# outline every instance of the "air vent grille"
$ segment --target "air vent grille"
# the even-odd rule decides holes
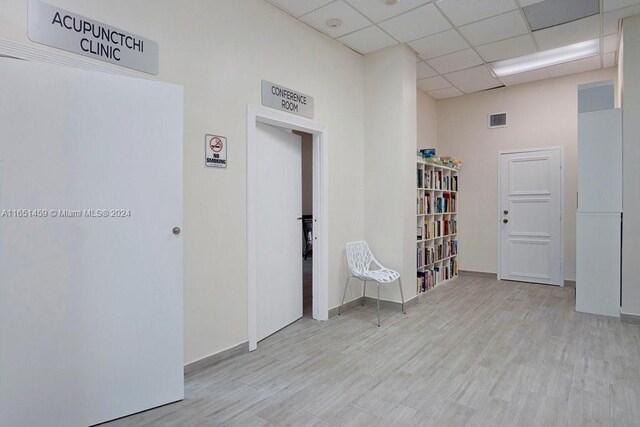
[[[544,0],[544,1],[528,5],[523,7],[524,14],[532,31],[540,30],[595,15],[600,13],[600,0]]]
[[[507,125],[507,114],[506,112],[504,113],[500,113],[490,114],[489,117],[488,126],[490,129],[493,128],[497,128],[506,127]]]

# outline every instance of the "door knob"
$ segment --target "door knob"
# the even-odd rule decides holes
[[[182,232],[181,231],[180,227],[174,227],[172,230],[173,234],[177,236],[178,235]]]
[[[507,210],[505,210],[503,211],[504,215],[506,215],[510,212]]]
[[[506,223],[504,224],[508,223],[508,219],[504,218],[506,219],[503,219],[503,223]]]

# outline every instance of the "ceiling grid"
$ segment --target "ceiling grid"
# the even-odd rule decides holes
[[[505,86],[616,65],[617,55],[618,19],[640,13],[640,0],[599,0],[588,9],[578,0],[265,0],[315,29],[329,36],[360,54],[365,54],[398,43],[405,43],[417,53],[417,86],[436,99],[440,99]],[[493,62],[521,56],[560,46],[595,39],[601,43],[598,58],[587,58],[500,78],[496,77],[491,66]],[[538,22],[539,31],[533,31],[524,9],[531,11],[547,21]],[[599,10],[598,16],[593,15],[598,4]],[[558,19],[558,13],[563,13],[563,20]],[[557,4],[568,1],[572,4]]]

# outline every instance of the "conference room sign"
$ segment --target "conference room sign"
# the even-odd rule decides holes
[[[48,4],[38,0],[29,0],[28,9],[28,38],[34,42],[132,69],[150,74],[157,75],[159,70],[159,46],[156,42],[140,36]]]
[[[262,100],[262,105],[277,109],[309,118],[313,118],[314,114],[314,98],[303,93],[295,91],[268,81],[263,80],[261,88]]]

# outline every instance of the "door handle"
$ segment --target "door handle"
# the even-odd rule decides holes
[[[179,227],[174,227],[172,230],[173,234],[177,236],[178,235],[181,233],[181,228]]]
[[[504,218],[506,219],[503,219],[503,223],[506,223],[504,224],[508,223],[508,219]]]
[[[302,217],[298,217],[297,220],[302,220],[303,218]]]

